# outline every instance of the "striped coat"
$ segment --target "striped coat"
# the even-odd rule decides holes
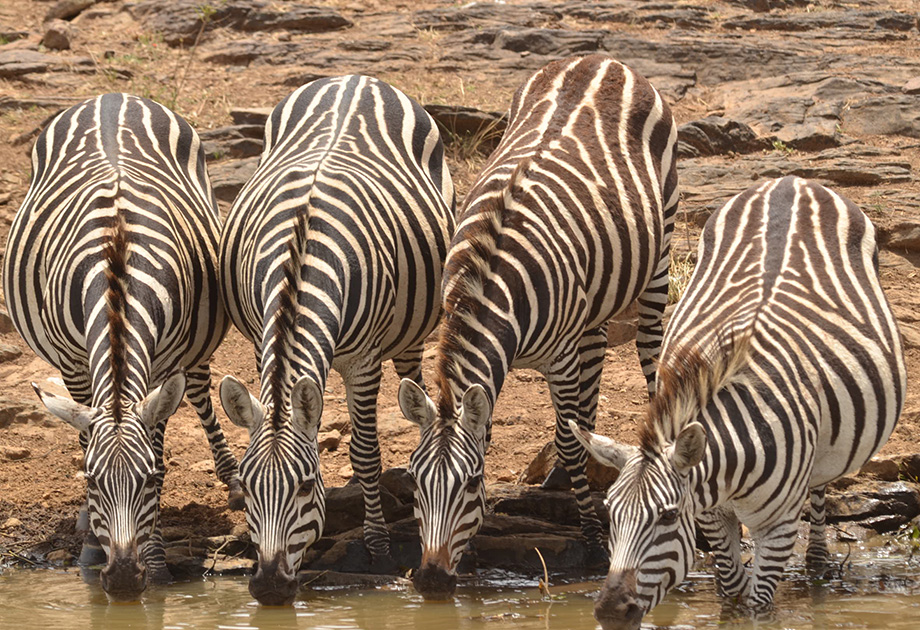
[[[243,189],[230,212],[221,245],[222,283],[232,321],[255,345],[261,373],[261,388],[258,400],[230,376],[222,383],[221,398],[230,418],[250,430],[250,444],[240,464],[251,536],[259,546],[259,569],[249,588],[261,603],[290,604],[297,590],[296,572],[306,548],[321,535],[325,511],[316,443],[326,381],[331,368],[342,374],[352,424],[351,463],[365,497],[365,540],[376,564],[392,565],[378,487],[380,456],[376,430],[376,403],[383,361],[392,359],[399,375],[420,384],[423,342],[439,319],[442,264],[453,227],[454,190],[444,160],[441,138],[432,119],[417,103],[380,80],[354,75],[315,81],[295,91],[275,108],[266,124],[265,147],[258,170]]]
[[[803,502],[810,497],[812,523],[806,560],[817,571],[826,565],[824,489],[829,482],[859,467],[881,448],[893,430],[904,401],[906,374],[900,335],[878,278],[875,230],[866,216],[853,204],[820,185],[789,176],[760,184],[732,199],[709,219],[701,236],[696,271],[668,327],[659,372],[659,392],[644,423],[639,450],[585,432],[579,434],[598,458],[623,469],[608,493],[613,557],[595,614],[613,627],[637,628],[642,616],[685,576],[692,559],[694,517],[713,546],[722,593],[739,598],[755,612],[771,608],[777,582],[792,551]],[[739,521],[748,526],[756,546],[753,567],[747,572],[740,558]]]
[[[38,391],[48,408],[78,428],[84,449],[90,523],[109,559],[102,582],[105,589],[134,597],[146,582],[138,563],[136,546],[159,577],[168,576],[155,523],[163,471],[162,454],[164,425],[186,391],[208,434],[220,478],[231,485],[231,499],[241,501],[236,479],[236,462],[225,442],[210,400],[210,358],[229,325],[220,301],[216,263],[220,223],[197,133],[179,116],[152,101],[123,94],[107,94],[74,106],[54,119],[38,138],[32,153],[32,181],[11,228],[3,271],[4,292],[13,323],[34,352],[60,370],[73,401]]]
[[[453,575],[464,546],[481,524],[484,495],[481,482],[493,406],[511,367],[535,368],[545,375],[557,416],[556,447],[574,486],[586,540],[602,554],[600,523],[593,509],[584,472],[586,453],[569,431],[568,419],[587,429],[594,426],[608,320],[637,300],[639,305],[638,351],[651,395],[654,391],[654,362],[661,340],[661,318],[667,296],[669,245],[678,198],[675,158],[676,128],[667,105],[650,83],[627,67],[601,54],[555,61],[526,80],[512,100],[508,129],[464,202],[445,265],[443,325],[436,358],[440,400],[436,404],[409,382],[404,383],[399,397],[405,416],[422,425],[422,438],[409,467],[418,481],[417,504],[423,539],[423,569],[416,574],[416,588],[438,599],[453,590]]]

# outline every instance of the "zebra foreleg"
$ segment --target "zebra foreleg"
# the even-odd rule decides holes
[[[810,525],[809,540],[805,557],[807,569],[812,573],[822,577],[828,568],[829,555],[826,538],[826,531],[825,486],[810,490]]]
[[[749,589],[743,603],[750,611],[757,615],[771,610],[777,585],[792,553],[797,536],[800,509],[796,508],[784,521],[771,525],[768,532],[751,532],[755,542],[755,555]]]
[[[79,511],[75,528],[77,532],[84,532],[84,538],[78,560],[78,564],[85,567],[105,564],[107,559],[106,554],[97,537],[92,531],[88,509],[88,501],[85,500]],[[89,371],[85,368],[76,367],[62,368],[62,376],[69,393],[74,401],[87,406],[91,406],[92,400],[91,385],[86,376]],[[88,442],[88,435],[84,432],[79,433],[79,442],[84,458]]]
[[[717,589],[722,596],[737,600],[746,594],[749,584],[749,577],[742,563],[740,554],[741,534],[741,527],[734,510],[727,506],[719,506],[706,511],[697,516],[696,522],[709,542],[712,549],[711,553],[715,559],[717,574]]]
[[[152,532],[142,551],[142,557],[147,568],[149,581],[156,584],[164,584],[172,581],[172,576],[166,565],[165,548],[161,530],[160,519],[157,518]],[[160,506],[160,500],[165,473],[164,455],[164,444],[167,422],[161,422],[155,428],[151,437],[157,466],[155,474],[156,492],[156,504],[155,509],[159,514]]]
[[[216,416],[212,403],[210,393],[211,376],[209,364],[206,363],[186,372],[187,386],[186,395],[196,411],[207,436],[214,461],[218,479],[229,486],[228,503],[232,510],[243,510],[245,506],[244,496],[240,486],[237,461],[230,450]]]
[[[656,273],[642,294],[638,297],[638,322],[636,342],[639,360],[645,377],[650,399],[654,396],[656,389],[656,372],[663,336],[662,320],[668,298],[670,254],[667,244],[670,239],[668,234],[666,242]]]
[[[381,377],[381,368],[379,360],[350,370],[345,380],[346,398],[352,425],[352,437],[350,445],[350,459],[355,475],[361,484],[365,502],[364,540],[372,559],[372,568],[375,572],[388,573],[395,571],[396,566],[390,555],[390,537],[384,518],[380,496],[379,483],[381,464],[376,422],[376,406]]]
[[[583,535],[587,546],[588,567],[606,566],[608,559],[601,522],[598,517],[591,497],[586,474],[587,452],[575,438],[568,426],[568,420],[572,419],[585,429],[587,420],[579,412],[581,386],[580,379],[580,358],[578,353],[572,353],[563,361],[559,361],[546,375],[556,414],[555,444],[558,456],[570,478],[578,507]]]

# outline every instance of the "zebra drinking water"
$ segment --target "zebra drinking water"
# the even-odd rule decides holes
[[[236,462],[224,439],[210,399],[210,358],[229,325],[220,301],[217,262],[219,219],[198,136],[183,119],[155,102],[123,94],[107,94],[72,107],[55,118],[41,134],[33,147],[31,187],[11,226],[3,272],[4,292],[13,324],[37,355],[60,370],[72,400],[35,389],[49,410],[79,430],[84,459],[89,523],[108,559],[100,580],[105,591],[115,599],[134,599],[145,589],[148,571],[157,580],[169,579],[157,519],[163,475],[163,440],[166,423],[186,392],[206,431],[220,479],[230,485],[230,502],[241,508]]]
[[[319,467],[316,438],[323,406],[323,392],[330,368],[342,373],[352,425],[351,462],[365,498],[365,542],[378,568],[392,563],[379,493],[380,455],[376,430],[376,404],[383,360],[393,359],[398,375],[421,385],[422,342],[438,322],[442,265],[453,226],[454,194],[438,129],[422,107],[386,83],[360,75],[317,80],[293,92],[274,109],[266,124],[265,147],[258,170],[240,193],[229,214],[221,245],[222,281],[232,321],[255,345],[262,382],[258,400],[238,380],[227,376],[221,384],[221,400],[231,420],[250,431],[250,443],[240,465],[251,537],[258,546],[258,568],[249,590],[262,604],[290,604],[297,592],[296,574],[306,549],[321,535],[325,518],[324,492]]]
[[[634,629],[667,592],[683,580],[693,560],[694,518],[712,545],[721,591],[757,613],[771,609],[776,585],[793,550],[803,503],[810,495],[812,521],[805,561],[813,570],[821,570],[827,562],[824,503],[825,485],[859,467],[881,448],[893,430],[904,401],[906,374],[899,331],[878,279],[875,228],[855,205],[821,186],[798,178],[770,180],[735,197],[709,219],[701,235],[696,270],[668,326],[658,376],[658,392],[641,427],[638,449],[580,430],[576,434],[597,460],[622,470],[608,492],[611,562],[594,614],[605,628]],[[753,567],[747,572],[740,558],[739,521],[746,524],[756,545]]]
[[[416,514],[420,522],[423,551],[422,564],[413,581],[426,598],[450,597],[456,584],[456,568],[466,544],[482,524],[485,495],[482,480],[493,406],[511,367],[532,367],[545,374],[556,413],[556,449],[572,481],[578,504],[583,532],[596,558],[603,556],[602,530],[591,500],[585,474],[586,452],[571,434],[568,420],[588,429],[594,426],[608,320],[638,299],[639,309],[638,352],[651,395],[654,391],[654,363],[661,342],[661,319],[667,296],[670,234],[679,197],[675,161],[676,128],[667,105],[650,83],[627,67],[601,54],[555,61],[529,78],[513,97],[507,131],[467,196],[445,264],[443,307],[445,312],[436,357],[440,399],[437,405],[410,380],[402,381],[398,398],[405,417],[421,426],[421,441],[411,457],[409,471],[416,481]]]

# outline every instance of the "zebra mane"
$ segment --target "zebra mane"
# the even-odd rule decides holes
[[[127,380],[127,345],[126,340],[128,333],[126,319],[127,293],[123,281],[127,278],[128,232],[124,216],[116,206],[109,239],[102,248],[104,258],[107,264],[104,271],[108,286],[105,296],[108,309],[107,314],[109,341],[109,357],[111,372],[111,393],[114,404],[112,409],[113,419],[116,424],[122,420],[122,410],[121,405],[125,384]]]
[[[284,407],[287,403],[284,396],[290,391],[290,382],[289,367],[293,358],[292,348],[296,321],[301,259],[306,241],[308,222],[307,201],[295,211],[295,219],[292,238],[288,242],[288,257],[282,266],[283,284],[279,292],[276,313],[273,321],[274,335],[272,342],[272,362],[269,377],[269,390],[272,404],[271,423],[273,430],[279,430]]]
[[[751,332],[731,333],[726,337],[719,335],[707,353],[699,344],[679,349],[667,363],[659,366],[657,392],[640,427],[639,440],[640,448],[645,452],[659,453],[675,442],[681,430],[701,413],[720,390],[733,383],[748,364],[751,348]]]
[[[485,283],[491,272],[493,259],[501,240],[505,210],[524,176],[531,159],[523,159],[516,166],[507,185],[497,194],[481,202],[475,222],[464,227],[464,248],[450,253],[450,265],[445,271],[444,293],[442,298],[443,318],[439,337],[435,377],[440,394],[438,404],[438,416],[447,421],[452,420],[458,406],[451,383],[461,381],[457,358],[464,353],[463,330],[469,322],[475,320],[481,307]]]

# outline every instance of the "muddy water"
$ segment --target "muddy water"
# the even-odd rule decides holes
[[[600,583],[553,586],[553,600],[544,602],[531,579],[495,576],[461,587],[453,604],[427,604],[407,586],[397,585],[381,589],[305,589],[292,609],[267,609],[257,606],[248,593],[246,577],[212,577],[150,589],[140,604],[109,605],[98,584],[85,584],[78,571],[6,569],[0,572],[0,628],[19,630],[70,628],[147,630],[199,628],[279,630],[293,628],[321,630],[435,630],[505,628],[525,630],[597,628],[592,616],[593,596]],[[721,606],[708,572],[697,572],[646,619],[643,628],[689,628],[866,629],[913,630],[920,627],[920,564],[904,551],[893,552],[884,546],[855,549],[842,577],[817,584],[806,577],[796,561],[780,586],[774,619],[757,623]]]

